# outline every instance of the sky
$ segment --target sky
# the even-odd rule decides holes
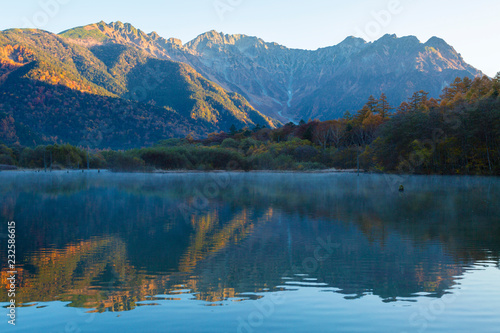
[[[108,23],[115,21],[127,22],[148,33],[154,31],[166,38],[174,37],[186,42],[207,31],[214,30],[230,34],[243,34],[260,37],[268,42],[275,42],[291,48],[314,49],[338,44],[348,36],[360,37],[372,42],[387,33],[399,36],[415,35],[424,43],[432,36],[443,38],[459,52],[467,62],[492,77],[500,70],[500,1],[496,0],[386,0],[188,0],[143,0],[139,1],[119,0],[3,0],[0,13],[0,30],[12,28],[38,28],[57,33],[73,27],[104,21]]]

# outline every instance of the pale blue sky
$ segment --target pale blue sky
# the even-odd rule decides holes
[[[394,33],[400,36],[415,35],[423,42],[435,35],[444,39],[459,51],[466,61],[493,77],[500,69],[500,0],[488,0],[467,1],[461,0],[319,0],[210,0],[147,0],[137,1],[119,0],[28,0],[18,1],[3,1],[0,16],[0,30],[15,27],[36,27],[55,32],[60,32],[66,29],[103,20],[107,22],[116,21],[128,22],[146,32],[156,31],[163,37],[175,37],[187,42],[202,33],[213,29],[227,33],[239,33],[261,37],[268,42],[277,42],[288,47],[313,49],[337,44],[351,34],[373,41],[386,33]]]

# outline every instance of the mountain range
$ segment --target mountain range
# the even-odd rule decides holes
[[[347,110],[352,112],[361,108],[370,95],[379,96],[383,91],[391,104],[398,105],[415,91],[424,90],[434,97],[457,77],[477,77],[483,74],[465,62],[457,51],[443,40],[435,37],[423,44],[413,36],[399,38],[394,35],[386,35],[374,42],[367,42],[359,38],[349,37],[338,45],[312,51],[287,48],[276,43],[268,43],[259,38],[242,35],[231,35],[210,31],[185,44],[175,38],[165,39],[154,32],[147,34],[128,23],[100,23],[74,28],[56,35],[46,31],[27,29],[12,29],[0,32],[0,119],[2,132],[0,140],[8,142],[18,140],[26,143],[54,141],[99,147],[121,148],[147,145],[161,139],[188,135],[204,136],[211,132],[229,129],[233,124],[238,127],[264,125],[271,128],[285,122],[316,118],[322,120],[337,118]]]

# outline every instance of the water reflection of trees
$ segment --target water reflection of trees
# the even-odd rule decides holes
[[[60,299],[70,301],[73,306],[119,311],[132,309],[138,301],[154,295],[167,294],[178,288],[192,290],[197,299],[213,302],[263,290],[292,286],[302,279],[294,274],[307,273],[318,282],[337,288],[342,293],[359,297],[369,291],[387,300],[411,296],[421,291],[440,296],[455,283],[454,278],[462,273],[467,264],[486,259],[498,260],[500,227],[491,217],[499,216],[499,186],[496,180],[477,178],[412,177],[406,181],[407,193],[403,196],[388,189],[386,179],[375,176],[364,177],[312,175],[266,175],[233,175],[230,185],[219,189],[217,196],[210,198],[208,206],[197,207],[195,198],[214,177],[206,175],[175,175],[167,177],[143,175],[120,176],[116,175],[75,177],[75,181],[62,178],[21,181],[1,183],[1,216],[18,221],[20,251],[25,266],[20,267],[21,287],[20,300],[27,302]],[[313,257],[318,236],[331,238],[339,247],[312,272],[306,272],[302,266],[304,259]],[[187,207],[188,217],[180,208]],[[293,280],[282,280],[286,274]]]

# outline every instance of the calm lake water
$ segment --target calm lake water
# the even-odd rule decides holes
[[[326,174],[223,173],[219,174],[149,174],[0,172],[0,198],[2,289],[6,291],[7,221],[16,221],[19,286],[16,300],[24,306],[18,309],[16,328],[7,324],[7,294],[0,293],[1,332],[500,332],[500,178],[444,177]],[[397,191],[402,182],[406,188],[405,194]]]

